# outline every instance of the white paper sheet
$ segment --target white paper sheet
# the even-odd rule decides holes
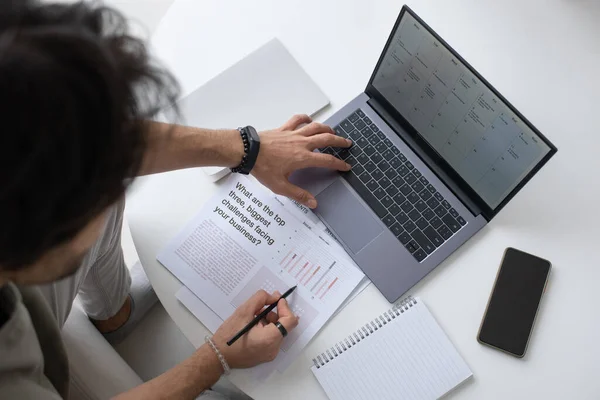
[[[326,246],[312,231],[295,218],[280,204],[273,200],[272,193],[243,176],[235,175],[230,177],[193,220],[158,254],[157,259],[164,265],[214,312],[222,319],[228,318],[235,309],[259,289],[271,292],[278,290],[282,293],[294,284],[299,287],[288,299],[292,310],[301,317],[299,325],[285,339],[280,353],[276,360],[259,368],[263,378],[275,369],[283,370],[289,366],[304,347],[360,283],[365,274],[347,262],[346,255]]]

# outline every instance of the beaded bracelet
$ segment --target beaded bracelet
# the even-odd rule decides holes
[[[229,375],[231,370],[229,366],[224,357],[215,344],[210,336],[206,335],[208,336],[205,336],[205,342],[209,344],[209,345],[213,350],[216,354],[222,366],[224,371],[224,375]]]

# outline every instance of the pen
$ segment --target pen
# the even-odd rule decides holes
[[[258,324],[258,322],[265,318],[278,304],[279,300],[287,298],[296,288],[298,286],[294,286],[288,290],[274,303],[270,305],[258,315],[231,339],[227,343],[228,346],[230,346],[241,337],[245,334],[251,329]]]

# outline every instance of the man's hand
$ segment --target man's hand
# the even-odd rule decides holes
[[[282,334],[274,324],[278,320],[289,332],[297,326],[299,320],[291,311],[285,299],[278,300],[277,313],[271,312],[268,316],[266,321],[262,321],[239,339],[231,346],[227,346],[226,342],[236,334],[267,306],[277,301],[281,295],[278,291],[270,295],[261,289],[246,302],[236,309],[233,315],[225,321],[213,336],[213,340],[231,368],[249,368],[265,362],[272,361],[278,353],[283,339]]]
[[[343,161],[331,155],[312,152],[316,149],[329,146],[346,148],[352,146],[350,140],[337,136],[329,126],[311,121],[310,117],[306,115],[296,115],[279,128],[274,130],[260,132],[260,151],[252,173],[260,182],[269,188],[275,193],[289,197],[308,207],[313,208],[317,206],[316,199],[307,191],[290,183],[288,179],[291,173],[296,170],[311,167],[322,167],[345,171],[350,170],[350,165]]]

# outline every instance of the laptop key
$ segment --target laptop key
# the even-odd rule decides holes
[[[420,200],[420,199],[416,193],[411,191],[407,196],[407,199],[412,203],[410,204],[415,204],[416,202]]]
[[[426,252],[421,249],[417,249],[413,254],[413,256],[418,262],[422,262],[427,256]]]
[[[413,170],[414,169],[414,165],[409,161],[407,161],[406,160],[405,165],[409,170]]]
[[[394,147],[393,142],[392,144],[391,140],[386,137],[387,138],[383,139],[384,142],[387,147],[390,148]]]
[[[431,209],[435,209],[441,204],[433,197],[426,201],[426,203]]]
[[[419,170],[415,169],[411,172],[415,175],[416,178],[421,178],[422,176],[421,172]]]
[[[397,176],[392,179],[392,183],[399,188],[403,186],[405,184],[403,179],[399,176]]]
[[[361,152],[360,154],[356,156],[357,161],[361,164],[364,165],[369,162],[369,157],[365,154]],[[352,154],[352,149],[354,148],[351,148],[351,152]]]
[[[386,137],[384,133],[380,130],[377,132],[377,136],[382,140],[386,139]]]
[[[355,141],[359,140],[362,136],[362,135],[357,129],[353,129],[348,135],[351,140]]]
[[[360,180],[355,177],[357,176],[351,173],[349,174],[344,174],[342,175],[350,185],[372,209],[376,213],[379,218],[383,218],[387,214],[387,210],[381,204],[373,195],[369,190]]]
[[[414,205],[416,209],[420,212],[422,212],[428,208],[424,201],[419,199]]]
[[[344,131],[340,125],[339,125],[335,127],[334,130],[336,134],[337,135],[346,138],[348,137],[348,134]]]
[[[363,147],[363,151],[369,156],[370,156],[376,152],[375,148],[371,145],[367,145]]]
[[[353,124],[355,122],[360,118],[356,112],[355,112],[351,114],[348,118]]]
[[[411,221],[412,220],[414,222],[418,221],[421,217],[421,215],[418,210],[417,210],[413,208],[412,211],[411,211],[407,214]]]
[[[345,132],[350,133],[354,128],[354,127],[350,121],[346,120],[343,120],[340,125]]]
[[[367,162],[368,161],[368,157],[363,153],[359,146],[355,145],[354,145],[350,147],[350,153],[358,159],[361,164],[363,164]],[[365,155],[363,156],[367,157],[366,161],[361,161],[359,157],[361,155]]]
[[[364,118],[363,116],[363,121],[367,124],[369,125],[373,123],[372,122],[366,115]]]
[[[406,201],[406,197],[401,193],[397,193],[393,198],[396,204],[400,205],[404,203]]]
[[[403,163],[407,161],[407,159],[401,152],[398,156],[399,158]]]
[[[401,153],[400,151],[397,147],[393,146],[395,147],[391,147],[392,152],[396,155],[398,156],[402,154]]]
[[[409,233],[416,229],[416,226],[413,221],[409,220],[403,224],[404,229]]]
[[[362,130],[366,125],[364,121],[360,120],[355,123],[354,124],[354,125],[357,129]]]
[[[397,170],[400,176],[402,177],[406,177],[409,172],[409,170],[404,166],[406,165],[401,165]]]
[[[402,244],[405,245],[412,239],[409,233],[405,231],[404,231],[399,235],[397,237]]]
[[[404,230],[400,224],[396,223],[390,227],[390,229],[395,236],[397,236],[403,233],[404,231]]]
[[[367,171],[371,173],[377,170],[375,163],[369,160],[364,166]]]
[[[370,127],[373,131],[373,132],[377,133],[379,130],[377,126],[375,125],[377,124],[371,123]]]
[[[348,160],[351,156],[350,149],[348,148],[341,148],[337,149],[337,154],[338,158],[339,158],[346,161],[347,162],[352,165]]]
[[[366,184],[366,185],[368,189],[372,192],[376,190],[379,186],[376,180],[372,179]]]
[[[385,173],[386,177],[387,177],[392,180],[393,179],[397,176],[398,176],[398,174],[395,169],[391,168],[389,168]]]
[[[466,225],[466,221],[462,216],[458,216],[457,219],[457,220],[462,226]]]
[[[419,193],[420,197],[425,201],[429,200],[433,195],[427,190],[425,189]]]
[[[414,209],[414,208],[410,202],[408,201],[406,201],[400,206],[402,210],[406,213],[408,213]]]
[[[395,219],[392,215],[388,214],[382,219],[382,220],[386,226],[388,226],[389,229],[392,225],[397,224],[397,223]]]
[[[385,142],[379,142],[375,147],[376,151],[380,154],[384,152],[388,147],[383,143]]]
[[[391,161],[394,157],[394,156],[393,152],[389,149],[388,149],[384,151],[382,155],[384,159],[388,160],[386,161]]]
[[[419,178],[421,179],[419,179],[421,183],[425,186],[426,186],[430,183],[429,182],[423,175],[422,177]]]
[[[446,240],[450,239],[451,238],[453,234],[451,230],[445,225],[442,224],[438,229],[437,227],[437,232]]]
[[[437,247],[441,246],[444,242],[444,239],[437,233],[433,227],[429,226],[425,228],[424,227],[423,232],[431,242],[432,243]]]
[[[371,159],[374,163],[379,164],[383,159],[382,155],[380,153],[376,152],[370,156]]]
[[[444,223],[455,233],[459,230],[460,230],[461,226],[450,214],[447,214],[442,217],[441,218]]]
[[[356,112],[359,117],[364,118],[365,116],[364,112],[360,109],[359,108]]]
[[[423,217],[422,217],[416,221],[416,224],[419,229],[423,230],[430,225],[428,224],[427,220]]]
[[[385,190],[390,196],[394,196],[399,193],[399,189],[395,186],[393,185],[389,185]]]
[[[423,217],[428,221],[430,221],[437,216],[435,214],[431,209],[425,209],[422,213]]]
[[[434,211],[438,217],[442,218],[446,213],[446,212],[445,208],[441,205],[434,210]]]
[[[385,189],[391,185],[393,184],[391,182],[387,177],[383,176],[378,180],[379,185],[384,189]]]
[[[435,187],[431,184],[428,184],[427,187],[428,191],[432,193],[432,194],[436,192],[436,191]]]
[[[373,135],[374,135],[374,133],[370,127],[366,126],[360,131],[363,136],[367,138],[368,138]]]
[[[412,185],[417,179],[412,173],[408,173],[404,178],[406,182],[410,185]]]
[[[438,192],[435,192],[434,195],[435,199],[439,201],[440,202],[444,200],[443,196]]]
[[[408,221],[408,217],[405,213],[401,211],[397,216],[396,214],[396,220],[401,224],[403,224],[407,222]]]
[[[406,196],[412,192],[412,190],[409,185],[405,183],[400,188],[400,192]]]
[[[444,224],[443,223],[441,219],[436,216],[435,217],[429,220],[430,224],[436,229],[437,229]]]
[[[452,207],[449,211],[449,214],[455,218],[458,218],[459,216],[458,212],[453,208]]]
[[[402,163],[399,158],[395,157],[391,160],[389,160],[392,168],[397,169],[401,167],[402,165]]]
[[[394,216],[398,215],[401,211],[401,210],[398,204],[392,204],[388,209],[389,213]]]
[[[390,165],[387,161],[383,160],[378,163],[379,168],[384,172],[386,172],[389,168],[390,170]]]
[[[387,208],[388,208],[394,204],[392,197],[388,195],[386,195],[381,199],[381,203]]]
[[[365,171],[358,176],[360,180],[361,180],[363,184],[365,184],[371,181],[372,181],[371,177],[369,173]],[[354,172],[353,170],[352,172]],[[375,183],[376,185],[376,182]]]
[[[352,172],[359,176],[365,171],[364,167],[358,164],[352,166]]]
[[[378,181],[384,177],[383,173],[378,169],[375,169],[375,170],[371,172],[372,177]]]
[[[377,199],[381,200],[386,195],[383,189],[379,187],[373,192],[373,193]]]
[[[412,240],[405,246],[409,251],[409,252],[413,253],[419,248],[417,242],[413,240]]]
[[[411,186],[414,191],[418,193],[420,193],[424,188],[424,187],[419,181],[415,181]]]
[[[369,143],[370,143],[374,146],[381,142],[381,141],[377,135],[371,135],[368,139]]]
[[[418,229],[411,233],[411,235],[416,242],[418,243],[419,247],[423,249],[427,254],[431,254],[436,248],[431,242],[425,235],[423,235],[425,234]]]
[[[361,135],[359,138],[355,139],[354,144],[364,149],[367,145],[368,147],[368,141]]]
[[[444,207],[444,208],[448,209],[452,208],[451,207],[450,203],[446,200],[442,200],[442,202],[441,202]]]

